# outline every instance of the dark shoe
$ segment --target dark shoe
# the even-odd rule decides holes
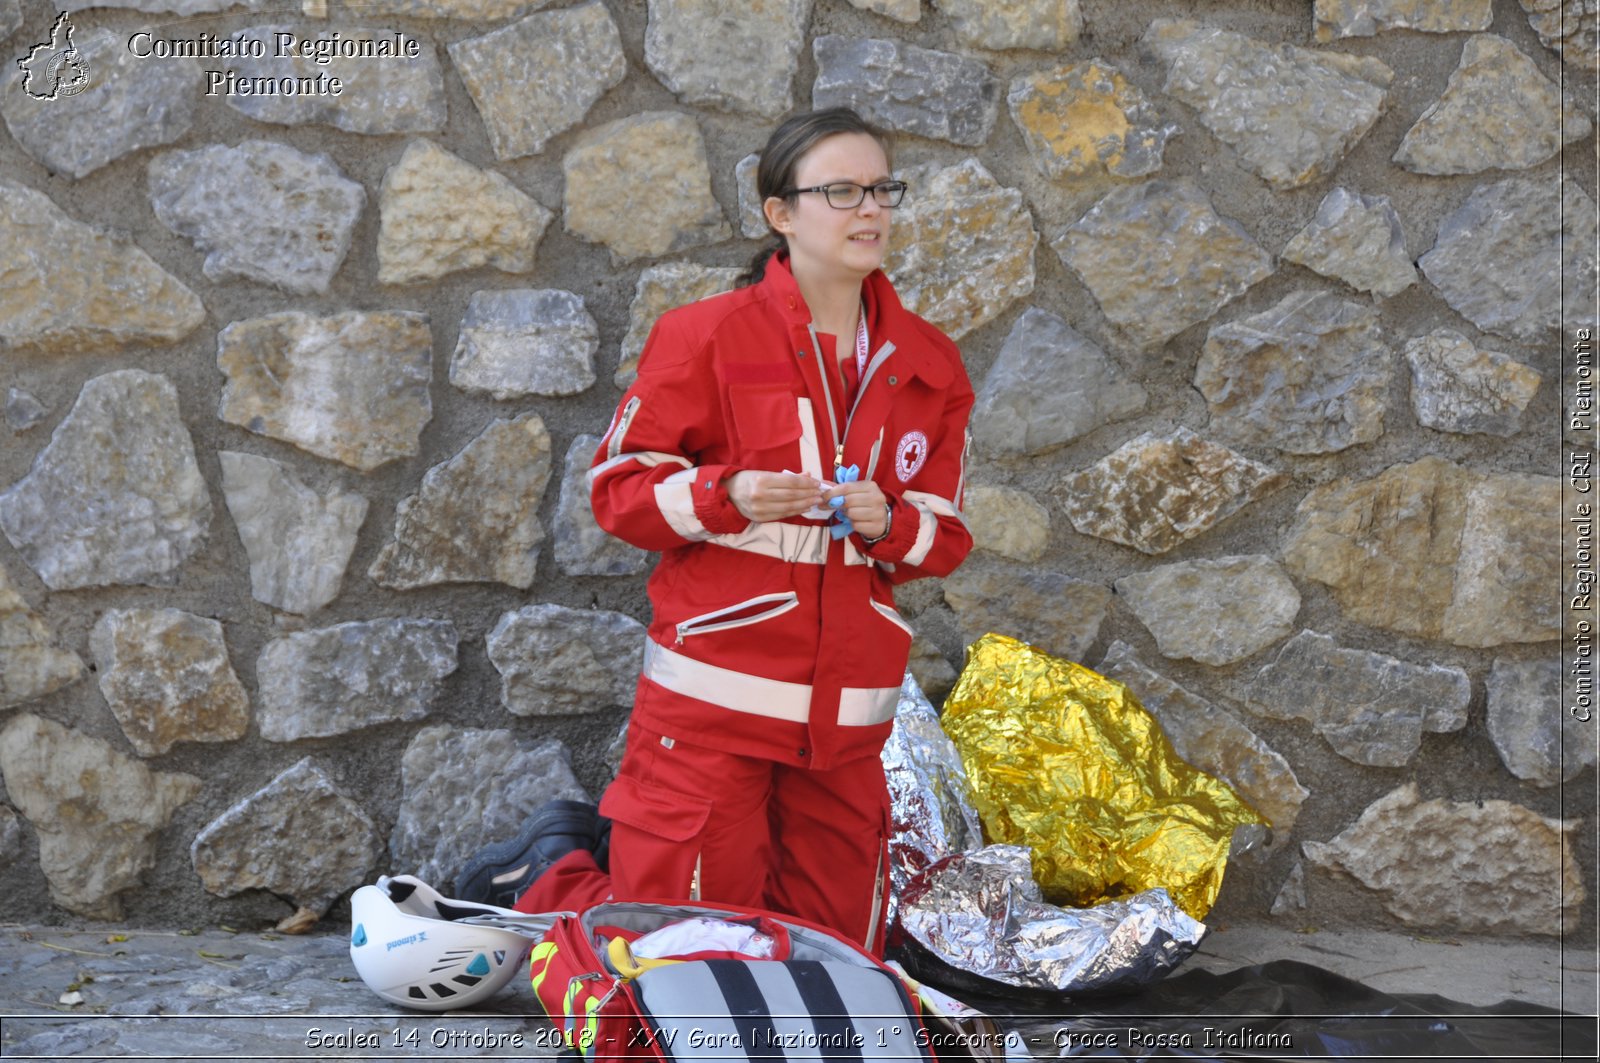
[[[455,899],[507,908],[556,860],[574,850],[592,850],[596,844],[597,812],[595,805],[571,800],[553,800],[541,806],[525,820],[516,838],[484,847],[467,859],[455,882]]]

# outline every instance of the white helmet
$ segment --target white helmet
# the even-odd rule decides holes
[[[377,884],[357,888],[351,899],[353,927],[350,945],[351,960],[366,986],[388,1001],[410,1008],[427,1011],[444,1011],[469,1007],[496,994],[522,970],[531,948],[549,925],[549,919],[533,919],[508,909],[446,899],[425,883],[411,876],[379,877]]]

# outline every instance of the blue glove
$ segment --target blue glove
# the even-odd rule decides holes
[[[837,512],[833,515],[836,522],[830,526],[829,532],[832,539],[836,540],[844,538],[854,530],[852,522],[843,513]],[[846,467],[836,467],[834,480],[838,484],[854,483],[859,479],[860,471],[857,465]],[[836,496],[829,500],[829,504],[836,510],[844,504],[843,496]]]

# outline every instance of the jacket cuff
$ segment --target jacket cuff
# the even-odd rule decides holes
[[[876,560],[893,563],[901,560],[911,549],[917,538],[920,521],[920,512],[896,496],[886,492],[885,497],[892,515],[888,534],[876,543],[864,546],[863,552]]]
[[[729,477],[743,469],[735,465],[709,465],[697,467],[692,492],[694,515],[711,534],[725,534],[741,532],[751,523],[735,506],[728,494],[726,483]]]

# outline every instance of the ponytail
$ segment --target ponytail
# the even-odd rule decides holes
[[[760,248],[752,258],[745,269],[736,280],[735,287],[740,288],[756,284],[762,280],[768,263],[773,256],[787,249],[787,242],[781,235],[773,233],[774,238]]]

